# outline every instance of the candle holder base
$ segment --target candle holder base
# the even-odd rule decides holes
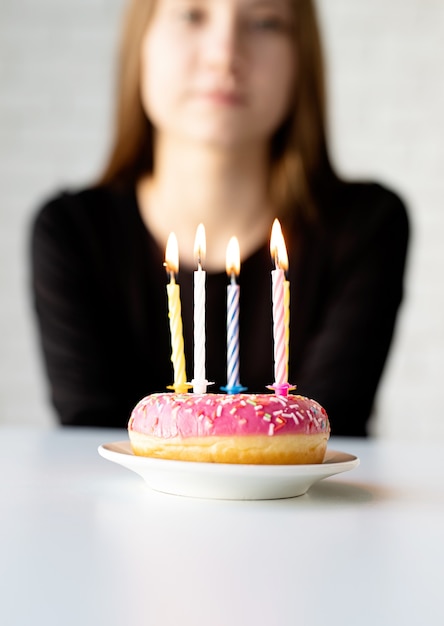
[[[275,395],[280,396],[287,396],[289,391],[298,388],[296,387],[298,386],[287,383],[278,383],[274,382],[273,385],[268,385],[267,388],[275,391]]]
[[[245,387],[239,384],[235,385],[222,387],[220,389],[230,395],[233,395],[247,391],[247,387]]]
[[[177,383],[170,385],[166,386],[168,390],[171,390],[175,392],[173,393],[183,394],[188,393],[189,389],[193,388],[192,387],[192,384],[188,383]]]
[[[214,384],[214,382],[210,382],[207,380],[197,380],[197,381],[193,379],[190,383],[186,383],[189,384],[193,389],[193,393],[198,394],[203,394],[207,393],[207,387]]]

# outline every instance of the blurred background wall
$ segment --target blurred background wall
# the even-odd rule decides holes
[[[333,154],[342,175],[379,180],[401,193],[408,205],[413,229],[404,302],[394,345],[378,397],[372,432],[384,437],[431,438],[444,434],[444,417],[440,416],[444,402],[444,295],[442,274],[444,269],[444,121],[444,0],[318,0],[329,75],[330,126]],[[59,188],[83,186],[99,171],[107,148],[111,120],[115,49],[124,0],[0,0],[0,422],[48,426],[56,421],[50,407],[36,339],[28,286],[29,277],[28,254],[30,221],[37,207]]]

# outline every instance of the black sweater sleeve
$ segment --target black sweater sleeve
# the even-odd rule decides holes
[[[113,427],[125,427],[131,406],[138,398],[138,391],[127,387],[134,384],[131,367],[137,357],[131,354],[132,335],[127,332],[127,322],[122,303],[130,301],[131,297],[122,291],[122,285],[127,288],[131,281],[127,260],[120,253],[125,236],[127,217],[120,224],[118,211],[98,192],[83,195],[71,194],[60,195],[43,207],[36,216],[32,229],[31,243],[32,289],[42,349],[50,387],[51,399],[62,424]],[[127,248],[132,249],[137,243],[133,242]],[[123,209],[128,213],[130,206]]]
[[[63,424],[109,425],[115,411],[110,382],[105,373],[106,355],[101,344],[100,321],[96,316],[96,297],[90,283],[91,277],[82,245],[82,239],[77,237],[76,226],[70,218],[69,212],[58,209],[70,205],[71,199],[67,195],[51,202],[37,215],[32,232],[32,287],[46,369],[51,387],[52,401]]]
[[[295,376],[300,391],[316,399],[324,405],[330,417],[333,434],[363,436],[367,431],[367,423],[373,407],[374,399],[392,339],[398,310],[403,294],[403,281],[409,230],[407,215],[404,205],[397,196],[377,185],[363,187],[349,186],[340,196],[344,211],[338,206],[323,239],[324,253],[319,252],[324,264],[316,278],[307,267],[307,280],[319,285],[319,295],[312,298],[312,306],[319,304],[322,312],[318,320],[313,309],[314,327],[308,332],[302,358]]]

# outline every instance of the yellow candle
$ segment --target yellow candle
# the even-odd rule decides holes
[[[288,280],[284,280],[284,313],[285,335],[286,363],[286,367],[287,379],[288,381],[289,355],[289,348],[290,326],[290,284]]]
[[[181,311],[180,288],[175,279],[175,275],[178,271],[178,248],[177,239],[174,233],[171,233],[168,239],[165,258],[165,266],[170,276],[170,281],[167,286],[168,304],[168,313],[170,325],[171,343],[172,350],[171,359],[174,371],[174,383],[170,388],[179,393],[185,393],[189,387],[186,382],[186,373],[184,349],[183,331]]]

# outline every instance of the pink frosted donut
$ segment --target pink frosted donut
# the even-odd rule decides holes
[[[129,420],[128,431],[132,449],[136,455],[170,459],[205,462],[252,464],[297,464],[322,463],[331,431],[326,411],[315,401],[299,395],[278,396],[273,394],[193,394],[159,393],[145,397],[136,405]]]

